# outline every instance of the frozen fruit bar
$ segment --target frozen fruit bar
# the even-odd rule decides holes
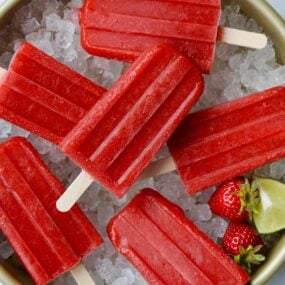
[[[58,144],[62,139],[97,101],[105,91],[105,90],[57,61],[28,43],[26,41],[17,52],[11,62],[8,72],[1,78],[0,87],[0,117],[13,123],[33,133]]]
[[[254,169],[265,164],[281,158],[285,156],[285,87],[276,87],[271,89],[251,95],[247,96],[243,98],[219,105],[191,114],[181,124],[168,143],[169,148],[181,177],[190,194],[191,194],[216,184]]]
[[[63,273],[70,270],[80,262],[82,257],[97,247],[102,243],[102,239],[86,217],[77,206],[67,213],[61,213],[56,210],[55,203],[59,196],[64,192],[64,188],[46,167],[35,150],[25,139],[19,138],[14,138],[0,145],[0,227],[29,273],[37,284],[46,284]]]
[[[102,0],[86,0],[81,12],[82,43],[83,47],[89,52],[96,55],[128,61],[133,61],[141,52],[150,47],[159,44],[168,44],[178,49],[189,57],[205,72],[209,72],[213,61],[219,21],[221,13],[221,0],[194,0],[188,1],[167,0],[112,0],[108,1]]]
[[[211,240],[202,232],[188,219],[180,208],[166,199],[156,192],[150,189],[145,189],[137,196],[116,216],[111,220],[108,226],[108,235],[116,249],[128,259],[138,269],[149,284],[187,284],[196,285],[207,284],[220,285],[224,284],[231,285],[239,285],[246,284],[249,278],[246,273]]]
[[[157,46],[143,53],[128,70],[106,94],[95,105],[63,141],[61,147],[66,153],[96,180],[120,198],[136,180],[147,165],[185,116],[189,110],[200,96],[203,90],[203,78],[200,72],[186,57],[167,46]]]

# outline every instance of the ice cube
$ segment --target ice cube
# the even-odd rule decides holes
[[[0,245],[0,256],[4,259],[8,259],[14,252],[12,248],[8,242],[6,241],[2,241]]]
[[[7,138],[10,134],[12,130],[12,124],[4,120],[0,119],[0,136],[3,140],[3,138]]]
[[[21,24],[21,29],[24,34],[27,34],[35,31],[39,29],[41,26],[37,19],[35,18],[31,18],[33,19],[30,19]]]
[[[71,274],[72,273],[68,272],[58,278],[51,283],[54,285],[76,285],[77,283],[74,278]]]
[[[82,0],[71,0],[67,5],[68,7],[72,9],[77,8],[83,7],[82,6]]]
[[[259,176],[270,176],[270,170],[271,172],[270,165],[271,164],[266,164],[268,165],[262,166],[254,170],[254,173]]]
[[[13,55],[12,53],[7,51],[8,52],[4,52],[0,57],[0,65],[2,68],[6,68],[7,69],[11,60],[11,59]]]
[[[135,276],[133,272],[130,268],[124,268],[126,269],[122,269],[122,276],[127,278],[127,280],[128,284],[133,284],[135,280]]]
[[[107,223],[114,214],[114,210],[112,204],[112,203],[105,201],[101,201],[97,209],[98,213],[97,215],[98,217],[98,221],[100,225],[106,225]]]
[[[64,153],[55,146],[52,146],[51,150],[49,152],[49,158],[51,162],[58,163],[65,159],[65,157],[66,157]]]
[[[285,159],[281,159],[281,160],[274,162],[270,165],[270,176],[273,178],[277,179],[281,179],[281,178],[285,173]]]
[[[208,221],[211,219],[212,215],[212,213],[208,204],[197,204],[190,210],[191,212],[191,217],[194,222],[199,221]]]
[[[174,202],[178,200],[181,195],[185,194],[185,188],[181,181],[179,176],[175,172],[171,172],[154,178],[154,184],[155,188],[159,189],[159,192],[169,199]]]
[[[111,260],[109,259],[103,258],[105,259],[98,260],[96,265],[95,263],[95,266],[96,270],[102,279],[103,279],[109,284],[115,280],[120,277],[120,270],[114,266]]]
[[[74,70],[80,73],[81,74],[83,74],[87,71],[88,65],[87,61],[84,61],[80,60],[77,56],[76,58],[67,64]]]
[[[32,42],[34,45],[46,53],[51,56],[54,54],[54,49],[52,44],[50,40],[46,39],[42,38],[44,39],[42,39]]]
[[[19,39],[14,41],[13,42],[14,47],[13,45],[13,51],[16,52],[22,45],[24,41],[23,39]]]
[[[49,15],[45,18],[45,21],[46,27],[48,31],[58,31],[60,30],[59,25],[60,27],[61,18],[55,13],[53,13]]]
[[[119,277],[119,278],[112,282],[111,285],[126,285],[130,284],[128,281],[127,277]]]
[[[59,21],[58,25],[59,31],[65,31],[71,33],[69,34],[74,34],[75,32],[75,26],[72,22],[64,20],[60,20],[62,21]]]
[[[230,101],[236,98],[242,97],[243,93],[241,84],[237,83],[232,83],[234,84],[230,84],[225,88],[224,92],[224,96]]]
[[[268,72],[268,77],[271,83],[269,84],[276,85],[285,85],[285,65],[283,65],[272,71]]]
[[[67,49],[68,48],[72,45],[73,41],[73,34],[70,33],[65,31],[61,31],[57,33],[56,34],[55,40],[58,46],[63,49]]]
[[[111,243],[111,242],[107,236],[104,240],[104,257],[106,258],[110,258],[115,254],[117,253],[115,249]]]
[[[63,51],[63,60],[67,63],[72,61],[76,59],[78,55],[77,54],[76,50],[74,49],[73,45],[67,48]]]
[[[223,237],[225,232],[228,225],[228,222],[223,219],[219,217],[216,217],[212,219],[211,224],[211,228],[210,226],[211,231],[211,235],[216,238],[219,238]]]
[[[35,135],[30,135],[32,142],[32,143],[36,149],[37,149],[39,153],[43,155],[48,153],[52,148],[53,147],[51,143],[38,137],[33,136]]]
[[[12,129],[11,134],[12,138],[14,136],[19,136],[27,138],[28,137],[30,133],[27,131],[19,127],[12,125]]]

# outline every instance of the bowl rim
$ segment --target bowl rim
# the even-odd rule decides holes
[[[284,266],[285,252],[285,232],[283,232],[283,234],[280,239],[274,246],[270,251],[269,255],[266,258],[266,260],[257,270],[251,277],[251,285],[259,285],[264,284],[269,281],[272,276],[276,272],[283,266]]]
[[[263,27],[264,31],[267,33],[274,43],[274,47],[277,53],[279,62],[282,64],[285,64],[285,21],[277,11],[265,0],[239,0],[238,3],[244,12],[248,15],[254,18],[254,19],[259,25]]]
[[[280,63],[285,64],[285,21],[269,3],[265,0],[239,0],[238,3],[244,12],[249,16],[253,18],[259,25],[263,27],[265,31],[273,41],[275,49],[278,55]],[[252,278],[252,284],[256,285],[259,284],[263,284],[264,280],[269,280],[274,273],[278,270],[280,266],[276,266],[275,261],[276,263],[274,252],[282,246],[283,249],[285,248],[285,243],[283,237],[281,246],[281,242],[275,245],[272,250],[273,254],[271,259],[264,263],[264,266],[269,266],[270,270],[264,268],[263,265],[260,268]],[[24,0],[0,0],[0,17],[4,19],[10,20],[10,16],[17,7],[19,5],[28,1]]]
[[[9,21],[10,19],[10,17],[15,10],[19,4],[24,3],[24,1],[20,0],[0,0],[0,26],[4,23],[5,25],[6,21]]]

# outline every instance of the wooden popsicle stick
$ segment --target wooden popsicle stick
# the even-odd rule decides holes
[[[78,285],[96,285],[95,281],[92,279],[89,273],[85,267],[81,262],[80,264],[76,266],[76,267],[69,271],[71,272],[71,273]]]
[[[57,200],[56,205],[57,209],[62,212],[66,212],[70,210],[74,206],[77,201],[83,194],[92,183],[93,179],[89,174],[84,171],[82,171],[79,175],[74,181],[67,189],[61,197]],[[176,169],[176,166],[172,157],[169,157],[156,161],[150,164],[145,170],[140,177],[139,180],[142,180],[159,175],[170,172]]]
[[[82,171],[79,175],[74,181],[67,189],[61,197],[57,200],[56,205],[57,209],[62,212],[66,212],[70,210],[74,206],[77,201],[92,183],[93,179],[89,174],[84,171]],[[148,178],[170,172],[176,169],[176,166],[172,157],[169,157],[156,161],[152,163],[148,166],[138,180],[143,180]]]
[[[143,180],[152,177],[157,176],[176,170],[176,166],[174,161],[172,157],[171,156],[160,160],[158,160],[150,164],[144,171],[140,177],[139,180]]]
[[[89,174],[84,171],[82,171],[59,199],[57,200],[56,205],[57,209],[62,212],[66,212],[69,211],[72,207],[87,189],[92,183],[93,179]]]
[[[262,49],[266,47],[268,42],[268,41],[267,37],[263,34],[246,31],[237,29],[223,27],[219,27],[218,32],[217,40],[220,42],[249,48],[258,49]]]

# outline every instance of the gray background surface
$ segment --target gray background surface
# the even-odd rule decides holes
[[[271,4],[280,15],[285,19],[285,0],[267,0],[267,2]]]

